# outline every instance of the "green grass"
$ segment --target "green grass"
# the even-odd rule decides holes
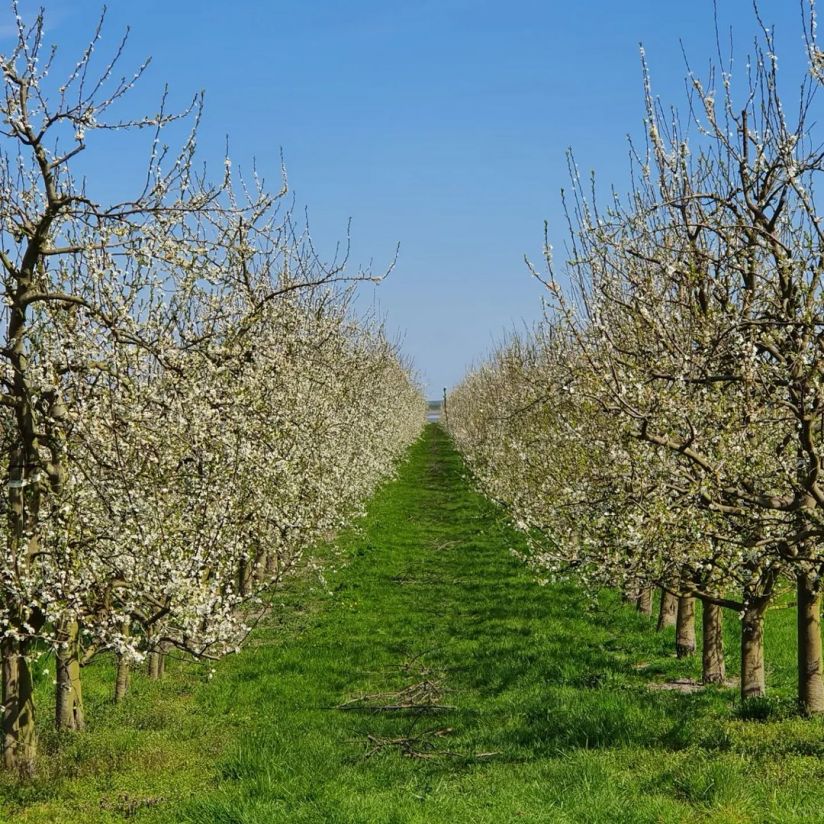
[[[44,724],[42,776],[29,786],[0,783],[1,815],[13,822],[196,822],[200,824],[359,824],[549,822],[824,822],[824,722],[799,719],[793,712],[794,612],[783,608],[768,615],[769,701],[762,722],[739,719],[734,690],[714,689],[691,695],[651,692],[648,682],[698,674],[699,662],[674,659],[672,630],[661,634],[609,592],[590,603],[572,586],[540,587],[508,550],[522,545],[499,511],[471,488],[462,463],[439,428],[430,424],[394,480],[378,493],[360,527],[343,537],[322,579],[307,574],[275,599],[286,604],[243,652],[219,663],[212,681],[205,666],[178,663],[160,685],[137,677],[130,700],[118,708],[108,701],[113,672],[105,661],[85,673],[90,731],[58,738]],[[393,693],[426,679],[440,688],[442,711],[339,709],[339,704],[366,694],[385,693],[372,704],[393,704]],[[736,625],[728,621],[729,670],[735,672]]]

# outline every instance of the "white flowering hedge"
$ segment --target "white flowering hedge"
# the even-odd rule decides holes
[[[117,696],[126,690],[128,666],[149,656],[156,674],[171,647],[203,658],[238,649],[265,602],[264,596],[317,545],[351,520],[423,426],[426,407],[418,384],[378,324],[358,318],[351,308],[353,281],[340,262],[325,265],[282,207],[284,190],[270,193],[256,173],[243,179],[226,160],[221,180],[210,184],[195,163],[196,129],[175,155],[163,143],[166,130],[186,118],[165,111],[128,121],[111,114],[140,74],[118,81],[117,60],[95,64],[100,31],[61,84],[50,78],[54,55],[44,40],[43,15],[26,24],[17,14],[17,46],[0,57],[5,85],[0,104],[3,151],[0,155],[0,267],[3,274],[0,367],[4,493],[0,523],[0,648],[3,665],[4,765],[31,772],[36,752],[31,659],[54,652],[57,660],[57,725],[83,726],[80,665],[102,650],[119,656]],[[100,203],[71,169],[99,133],[146,129],[150,157],[142,190],[118,203]]]

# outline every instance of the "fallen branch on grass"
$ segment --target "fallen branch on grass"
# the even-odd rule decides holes
[[[398,749],[405,757],[425,759],[447,754],[447,751],[434,751],[433,740],[453,733],[453,728],[446,727],[427,730],[417,735],[392,738],[376,736],[371,734],[366,737],[372,746],[367,752],[365,757],[369,758],[385,749],[394,748]]]
[[[433,711],[447,711],[456,709],[455,706],[441,704],[440,701],[443,691],[438,683],[429,679],[411,685],[399,691],[365,694],[349,700],[336,707],[342,710],[363,710],[371,712],[388,712],[410,710],[418,712]]]

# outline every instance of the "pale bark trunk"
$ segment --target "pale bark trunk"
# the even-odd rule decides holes
[[[56,705],[55,722],[58,730],[81,730],[85,728],[80,671],[79,627],[76,622],[70,622],[59,634],[59,644],[56,655]]]
[[[660,631],[668,627],[675,626],[677,621],[678,597],[667,590],[662,589],[657,626],[657,630]]]
[[[158,680],[163,677],[165,669],[165,653],[159,649],[149,653],[148,658],[148,675],[153,680]]]
[[[652,599],[653,591],[651,587],[644,587],[640,592],[636,601],[636,607],[638,612],[646,616],[651,616],[652,612]]]
[[[766,693],[763,640],[764,618],[769,599],[765,597],[754,597],[745,605],[741,626],[741,695],[742,703],[750,699],[763,697]]]
[[[115,703],[121,702],[125,697],[128,691],[130,683],[130,667],[129,662],[124,655],[118,655],[116,661],[116,674],[114,696]]]
[[[31,671],[25,655],[26,650],[20,648],[19,642],[9,640],[4,643],[2,653],[3,742],[3,760],[5,768],[16,772],[25,778],[34,775],[36,754],[35,712]]]
[[[119,703],[124,700],[129,689],[130,683],[130,661],[125,655],[116,653],[115,657],[116,665],[116,673],[114,689],[114,699],[115,703]],[[126,621],[121,624],[121,632],[125,640],[130,636],[130,622]]]
[[[824,713],[824,674],[822,670],[822,644],[820,620],[821,598],[817,583],[808,575],[802,573],[797,576],[797,591],[798,699],[801,709],[808,715]]]
[[[678,600],[678,604],[676,624],[676,652],[678,659],[694,655],[696,648],[695,619],[695,598],[690,595],[681,595]]]
[[[723,612],[721,607],[702,599],[702,627],[703,631],[702,654],[702,682],[706,684],[722,684],[726,677],[723,644]]]

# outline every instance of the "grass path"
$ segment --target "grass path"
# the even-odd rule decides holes
[[[17,821],[69,821],[68,811],[82,809],[85,821],[195,822],[199,824],[464,824],[515,822],[824,822],[824,726],[787,716],[756,723],[736,720],[730,690],[680,696],[649,691],[649,680],[694,674],[696,663],[675,661],[670,654],[671,635],[654,633],[647,622],[607,594],[592,605],[570,586],[540,587],[510,550],[521,545],[497,509],[471,488],[460,460],[439,427],[430,424],[394,480],[378,493],[360,527],[341,542],[348,563],[327,574],[324,588],[305,583],[287,595],[292,601],[287,624],[265,628],[245,652],[219,663],[214,680],[187,691],[172,677],[165,694],[137,684],[135,700],[146,718],[158,707],[165,708],[163,736],[134,743],[133,756],[99,775],[107,746],[97,743],[119,725],[116,711],[107,714],[76,748],[76,776],[65,776],[43,795],[6,800]],[[784,649],[786,626],[773,621],[770,644]],[[377,709],[410,701],[444,709]],[[87,749],[98,745],[97,773],[86,767]],[[138,802],[116,803],[126,788]],[[780,663],[773,676],[783,683],[782,657],[772,656]]]

